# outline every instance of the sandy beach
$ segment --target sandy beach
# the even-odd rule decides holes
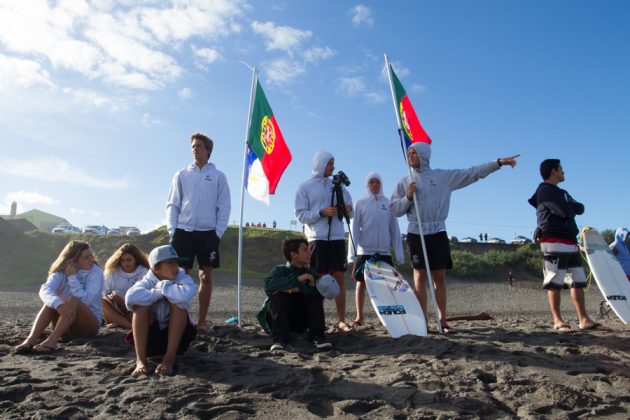
[[[177,362],[175,376],[133,378],[129,375],[134,365],[134,350],[123,341],[124,330],[102,328],[97,337],[61,343],[62,350],[52,355],[13,355],[12,350],[27,334],[35,314],[41,304],[35,290],[0,290],[0,417],[5,418],[287,418],[291,417],[378,418],[628,418],[630,414],[630,330],[613,315],[600,321],[605,328],[586,332],[562,333],[553,330],[545,293],[536,281],[519,282],[512,288],[505,282],[484,282],[449,280],[449,314],[453,316],[487,312],[495,319],[487,321],[454,321],[455,334],[390,339],[366,301],[367,324],[348,334],[334,330],[334,304],[325,302],[332,351],[317,353],[307,341],[298,337],[287,352],[269,352],[271,341],[262,331],[253,317],[264,299],[260,280],[245,280],[242,296],[244,328],[226,325],[225,320],[236,313],[235,278],[216,278],[210,316],[214,326],[210,335],[200,336]],[[594,284],[586,294],[589,313],[595,318],[602,296]],[[566,321],[577,328],[576,316],[567,291],[561,304]],[[354,317],[353,292],[348,290],[348,320]]]

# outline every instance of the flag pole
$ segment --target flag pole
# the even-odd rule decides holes
[[[241,189],[240,214],[239,226],[238,245],[237,279],[237,309],[238,327],[242,329],[241,300],[242,276],[242,253],[243,231],[244,196],[245,190],[245,179],[247,158],[248,144],[247,140],[249,132],[253,107],[257,78],[256,66],[251,70],[253,71],[252,84],[250,96],[249,108],[247,122],[244,145],[244,152]]]
[[[417,195],[417,192],[414,192],[413,197],[414,208],[416,213],[420,237],[426,269],[428,277],[428,282],[435,314],[438,331],[443,334],[443,330],[439,318],[438,308],[436,299],[434,286],[423,232],[421,216],[419,210]],[[408,158],[404,143],[404,138],[398,112],[395,93],[391,71],[391,64],[386,53],[384,55],[390,88],[398,127],[398,131],[404,153],[406,166],[408,167],[410,182],[413,182],[413,173],[411,168],[408,163]],[[426,321],[428,326],[428,318]],[[421,178],[421,173],[418,174]]]

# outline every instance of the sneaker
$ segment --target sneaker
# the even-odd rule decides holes
[[[285,348],[285,344],[281,342],[274,342],[269,350],[274,351],[284,350]]]
[[[319,339],[317,340],[313,340],[313,343],[316,349],[321,350],[327,350],[333,348],[332,343],[328,342],[323,339]]]

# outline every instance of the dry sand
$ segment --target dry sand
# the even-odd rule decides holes
[[[295,340],[290,351],[275,354],[268,351],[271,342],[254,321],[254,315],[264,298],[260,280],[245,280],[242,297],[244,326],[242,330],[226,325],[225,320],[236,313],[235,279],[216,279],[211,308],[212,332],[194,342],[186,354],[177,361],[175,377],[129,377],[134,364],[134,350],[123,341],[123,330],[102,329],[97,337],[61,344],[62,350],[53,355],[12,355],[12,348],[24,338],[41,303],[33,290],[0,292],[0,418],[10,418],[270,418],[313,417],[360,418],[589,418],[600,417],[626,419],[630,416],[630,329],[613,316],[602,321],[607,330],[562,334],[553,330],[544,292],[537,283],[523,282],[514,287],[496,282],[449,281],[449,304],[451,316],[488,311],[496,320],[451,322],[456,334],[392,339],[386,333],[366,301],[367,326],[347,334],[328,329],[334,350],[318,353],[302,337]],[[594,318],[602,296],[595,286],[586,293],[589,312]],[[567,291],[562,306],[566,321],[577,327],[576,316]],[[327,320],[333,325],[334,304],[326,302]],[[348,294],[348,319],[355,313],[351,289]]]

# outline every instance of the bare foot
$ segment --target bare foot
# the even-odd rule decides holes
[[[196,327],[197,331],[197,333],[202,335],[209,334],[211,330],[212,329],[210,324],[207,322],[203,322],[205,323],[198,323]]]
[[[147,375],[151,374],[149,369],[148,364],[145,363],[141,361],[137,361],[136,367],[132,373],[131,372],[131,376],[135,377],[143,375]]]
[[[339,321],[341,322],[338,322],[338,329],[343,332],[348,332],[352,331],[352,327],[347,324],[347,323],[343,321]]]
[[[162,376],[162,375],[166,376],[170,376],[173,375],[173,364],[169,363],[167,363],[163,361],[162,363],[158,365],[155,371],[155,374]]]
[[[42,342],[34,346],[33,347],[33,351],[37,353],[51,353],[57,350],[57,343],[55,342],[50,341],[47,339]]]

